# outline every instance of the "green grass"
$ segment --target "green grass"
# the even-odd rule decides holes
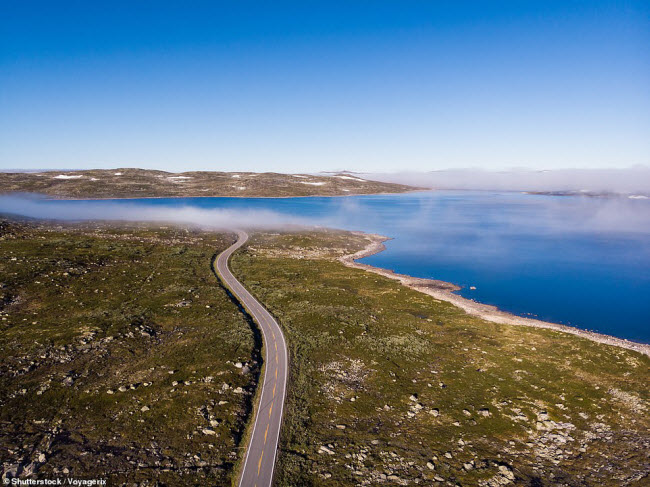
[[[236,274],[278,319],[285,330],[290,349],[291,371],[278,471],[279,486],[322,486],[406,484],[432,485],[498,485],[514,476],[518,485],[641,485],[648,480],[648,391],[650,359],[640,354],[549,330],[493,324],[469,316],[453,306],[404,287],[390,279],[344,266],[331,257],[363,247],[364,238],[331,231],[309,234],[255,235],[248,249],[234,256],[232,265]],[[322,452],[322,445],[335,453]]]
[[[234,475],[233,467],[241,452],[240,439],[248,418],[258,370],[253,331],[215,279],[209,266],[214,253],[230,244],[223,236],[186,230],[157,228],[58,227],[3,222],[0,228],[0,277],[1,284],[0,385],[0,458],[5,470],[12,465],[24,469],[37,467],[37,476],[49,478],[67,472],[74,477],[108,477],[112,485],[143,480],[169,485],[229,485]],[[251,363],[251,371],[243,375],[235,362]],[[212,427],[214,435],[202,433]],[[247,394],[234,392],[240,386]],[[37,460],[42,452],[46,461]]]

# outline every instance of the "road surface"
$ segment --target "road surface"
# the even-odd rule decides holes
[[[261,394],[252,434],[247,449],[239,485],[241,487],[268,487],[272,485],[274,468],[276,457],[286,389],[288,362],[286,343],[282,332],[278,324],[270,314],[244,287],[232,274],[228,266],[229,257],[248,240],[248,235],[242,231],[237,231],[238,240],[217,257],[215,268],[224,283],[245,307],[261,328],[265,351],[264,379],[261,385]]]

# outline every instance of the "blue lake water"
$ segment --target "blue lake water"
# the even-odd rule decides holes
[[[0,198],[0,211],[19,213],[34,217],[178,220],[182,221],[250,224],[291,222],[315,224],[382,234],[391,237],[386,251],[367,258],[363,262],[410,275],[452,282],[462,287],[461,295],[522,315],[575,326],[650,344],[650,200],[542,196],[514,193],[441,191],[391,195],[378,195],[325,198],[187,198],[87,201],[31,200],[18,204],[16,198]]]

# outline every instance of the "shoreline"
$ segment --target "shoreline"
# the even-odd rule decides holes
[[[340,262],[349,267],[365,270],[398,281],[403,285],[411,289],[424,293],[436,299],[448,302],[463,310],[468,314],[494,323],[521,326],[526,326],[549,329],[578,336],[595,342],[635,351],[650,357],[650,344],[638,343],[604,334],[579,329],[575,327],[523,317],[500,310],[495,306],[477,302],[453,293],[461,288],[449,282],[415,277],[357,262],[356,260],[379,253],[386,249],[384,242],[391,238],[375,234],[369,234],[362,232],[352,232],[358,235],[362,235],[370,239],[369,244],[363,249],[353,254],[349,254],[338,258]]]
[[[277,199],[300,198],[322,198],[339,197],[362,196],[385,195],[397,195],[421,192],[433,192],[439,190],[430,188],[414,188],[403,191],[389,192],[391,191],[362,193],[343,192],[340,194],[320,194],[300,195],[278,196],[256,196],[235,194],[231,195],[180,195],[158,196],[121,196],[99,197],[73,197],[57,195],[53,195],[45,193],[16,191],[0,192],[0,197],[5,196],[13,196],[20,197],[32,195],[41,196],[47,201],[97,201],[120,200],[161,199],[209,198],[240,198]]]
[[[43,196],[45,201],[100,201],[121,200],[162,199],[208,198],[244,198],[271,199],[308,198],[325,198],[382,195],[395,195],[408,194],[418,192],[425,192],[438,191],[431,189],[415,189],[411,190],[398,192],[383,192],[361,193],[323,194],[284,196],[260,196],[238,195],[225,195],[213,196],[205,195],[189,196],[185,195],[181,196],[177,195],[173,196],[140,196],[108,197],[104,198],[98,197],[81,197],[77,198],[69,197],[59,197],[42,193],[20,193],[16,192],[0,193],[0,196],[25,195],[29,194]]]

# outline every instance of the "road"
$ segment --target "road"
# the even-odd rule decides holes
[[[233,275],[228,266],[229,257],[248,240],[248,235],[243,231],[237,231],[238,240],[216,258],[215,270],[222,280],[244,306],[258,324],[262,332],[265,352],[264,380],[261,385],[261,394],[252,434],[247,449],[239,485],[241,487],[268,487],[272,485],[286,390],[288,362],[286,343],[282,332],[278,324],[270,314],[245,288]]]

